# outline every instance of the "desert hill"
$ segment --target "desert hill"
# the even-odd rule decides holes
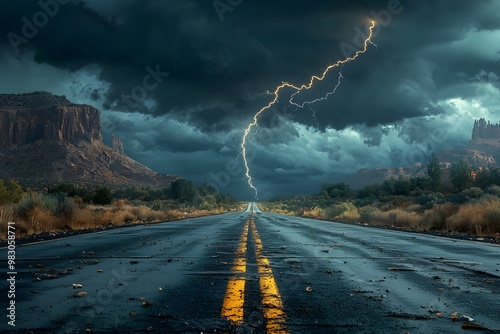
[[[113,137],[113,149],[103,144],[99,110],[89,105],[73,104],[63,96],[57,96],[44,92],[36,92],[25,94],[0,94],[0,179],[15,179],[26,185],[34,187],[42,187],[64,182],[82,185],[115,187],[140,186],[165,187],[179,177],[157,173],[125,155],[122,144],[118,137]]]

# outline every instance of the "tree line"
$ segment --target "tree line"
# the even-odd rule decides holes
[[[216,189],[211,185],[205,184],[197,186],[191,181],[180,178],[172,182],[169,187],[159,189],[148,187],[131,187],[113,190],[107,187],[90,188],[88,187],[81,187],[71,184],[64,183],[55,185],[47,189],[46,194],[53,196],[64,196],[72,198],[78,204],[88,204],[107,205],[111,204],[113,200],[122,199],[134,201],[150,202],[159,200],[175,202],[184,205],[190,205],[207,209],[212,209],[221,205],[234,205],[237,201],[233,196],[218,193]],[[0,205],[12,203],[18,203],[26,193],[30,193],[30,190],[23,190],[19,182],[12,180],[5,181],[0,178]]]

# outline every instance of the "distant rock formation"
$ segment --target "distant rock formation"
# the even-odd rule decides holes
[[[472,141],[476,141],[480,139],[496,139],[500,140],[500,123],[494,124],[490,123],[490,121],[486,122],[485,118],[478,119],[480,120],[475,120],[472,135]]]
[[[72,183],[76,185],[104,186],[111,187],[136,186],[167,187],[177,176],[157,173],[123,154],[123,144],[117,136],[113,137],[113,149],[103,144],[99,110],[91,106],[73,104],[63,96],[57,96],[44,92],[36,92],[28,94],[0,94],[0,178],[5,179],[13,178],[20,181],[25,185],[35,188],[47,187],[57,183]]]
[[[463,159],[471,165],[479,167],[500,167],[500,123],[496,124],[490,122],[483,119],[475,120],[472,132],[472,138],[465,149],[451,149],[440,152],[437,155],[441,161],[441,165],[447,175],[447,170],[453,163]],[[343,180],[353,188],[361,188],[364,186],[376,183],[380,183],[393,177],[420,177],[426,176],[426,164],[417,164],[412,166],[396,168],[379,168],[359,169],[356,174]]]
[[[496,160],[490,155],[478,150],[466,149],[449,149],[451,150],[446,150],[439,153],[438,156],[441,162],[450,164],[457,162],[461,160],[465,160],[469,164],[473,166],[482,167],[496,166]]]
[[[424,177],[426,172],[426,166],[419,163],[417,163],[411,166],[395,168],[369,168],[359,169],[354,175],[347,178],[343,181],[350,186],[355,189],[359,189],[367,185],[370,185],[376,183],[380,184],[389,179],[393,177],[396,178],[402,176],[406,178],[419,177]]]
[[[467,144],[467,149],[479,151],[491,157],[495,160],[498,166],[500,163],[500,123],[496,124],[492,123],[483,119],[479,119],[474,122],[474,124],[471,141]]]
[[[119,137],[114,134],[112,136],[112,148],[118,153],[123,155],[124,153],[124,148],[123,143]]]
[[[7,147],[18,146],[33,143],[39,140],[53,140],[59,142],[68,142],[76,145],[81,141],[86,141],[90,143],[94,141],[102,141],[100,118],[100,111],[93,107],[86,105],[76,105],[71,103],[64,97],[58,97],[45,92],[36,92],[29,94],[0,94],[0,147]]]

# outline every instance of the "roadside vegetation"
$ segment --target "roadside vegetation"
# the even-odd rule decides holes
[[[414,231],[433,231],[495,237],[500,237],[500,168],[475,168],[464,161],[454,163],[443,170],[439,159],[434,155],[427,167],[427,176],[415,178],[392,178],[380,184],[369,185],[359,190],[352,189],[344,183],[323,184],[319,193],[311,196],[299,196],[283,198],[275,198],[260,205],[265,210],[285,214],[319,219],[388,227]]]
[[[177,220],[236,211],[243,209],[242,203],[236,201],[234,197],[217,193],[215,188],[209,185],[195,186],[192,182],[182,179],[175,180],[169,188],[160,189],[146,188],[130,188],[113,190],[106,188],[98,188],[94,189],[66,184],[60,184],[42,191],[35,191],[28,189],[23,189],[18,182],[11,180],[7,181],[0,179],[0,240],[6,240],[7,223],[11,221],[16,223],[16,237],[45,233],[55,233],[97,228]]]

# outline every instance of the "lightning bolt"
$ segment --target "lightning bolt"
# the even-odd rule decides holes
[[[315,99],[311,101],[306,101],[301,104],[298,104],[292,100],[300,91],[296,91],[296,92],[292,94],[289,100],[289,103],[299,108],[303,108],[307,104],[310,108],[310,105],[324,100],[328,99],[329,96],[335,94],[337,90],[341,83],[341,81],[344,77],[340,69],[337,83],[332,91],[327,93],[326,95],[320,98]]]
[[[334,93],[339,85],[338,83],[333,92],[322,98],[312,101],[307,101],[300,105],[293,102],[293,97],[301,91],[311,89],[313,86],[315,81],[323,81],[329,71],[333,69],[353,61],[366,52],[369,44],[376,46],[371,40],[373,34],[373,30],[375,26],[375,21],[371,21],[371,25],[369,28],[369,35],[365,40],[363,49],[357,51],[354,55],[338,61],[330,65],[324,70],[320,76],[314,75],[310,78],[309,83],[298,86],[285,82],[278,86],[276,88],[270,95],[274,95],[274,98],[254,115],[253,120],[247,127],[242,138],[241,146],[245,169],[245,177],[246,175],[248,185],[254,190],[256,200],[258,197],[258,191],[253,183],[253,179],[251,175],[246,153],[247,151],[246,146],[247,138],[253,127],[256,127],[258,123],[258,119],[261,114],[277,103],[281,90],[285,88],[291,88],[295,90],[290,99],[289,102],[299,107],[302,107],[306,104],[314,103],[326,98],[330,95]],[[340,70],[339,81],[343,78]]]

